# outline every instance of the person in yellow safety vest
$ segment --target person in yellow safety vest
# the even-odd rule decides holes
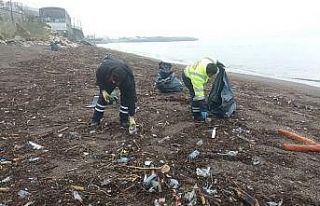
[[[182,73],[182,78],[185,85],[188,89],[192,100],[191,108],[194,120],[199,121],[206,121],[208,117],[208,110],[205,95],[205,86],[209,79],[216,75],[219,72],[219,68],[224,68],[225,66],[221,63],[215,60],[206,57],[186,67]]]

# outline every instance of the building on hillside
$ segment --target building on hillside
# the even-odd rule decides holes
[[[63,36],[67,37],[72,40],[80,40],[84,38],[84,37],[81,26],[72,25],[71,19],[68,13],[64,8],[54,7],[44,7],[39,9],[39,15],[41,20],[50,26],[52,30]]]
[[[49,25],[53,31],[55,31],[60,34],[66,37],[70,37],[72,34],[72,32],[71,19],[68,13],[64,8],[54,7],[44,7],[39,9],[39,15],[41,20]]]

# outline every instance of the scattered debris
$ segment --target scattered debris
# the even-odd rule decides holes
[[[162,191],[160,181],[158,175],[154,173],[155,174],[153,174],[149,176],[148,176],[145,174],[143,182],[143,187],[149,192],[160,192]]]
[[[39,158],[41,157],[34,157],[32,158],[33,157],[29,158],[29,160],[27,161],[31,162],[35,162],[41,159]]]
[[[168,184],[170,188],[174,189],[178,189],[180,186],[179,182],[178,181],[178,180],[171,178],[168,180]]]
[[[192,190],[192,191],[184,193],[183,198],[183,199],[185,203],[185,205],[189,206],[193,206],[197,205],[197,198],[195,189]]]
[[[9,182],[12,178],[9,176],[7,177],[2,180],[1,179],[1,183],[5,183]]]
[[[84,187],[75,185],[71,185],[70,188],[74,190],[80,191],[84,191],[86,189]]]
[[[170,170],[171,169],[169,165],[165,164],[163,166],[159,167],[138,167],[134,166],[120,165],[118,166],[121,166],[134,169],[140,170],[159,171],[162,173],[168,173]]]
[[[155,199],[154,204],[154,206],[162,206],[166,205],[166,201],[164,197],[163,198]]]
[[[111,178],[107,178],[102,181],[100,183],[101,186],[107,186],[111,184],[112,180]]]
[[[146,166],[151,166],[151,165],[153,161],[147,160],[149,161],[145,161],[144,164]]]
[[[210,174],[210,169],[212,168],[208,167],[206,168],[196,168],[196,172],[197,176],[206,177],[208,177]]]
[[[127,157],[122,157],[116,160],[117,163],[124,163],[125,164],[129,162],[129,158]]]
[[[216,129],[218,128],[214,127],[212,131],[212,133],[211,138],[214,139],[216,138]]]
[[[159,140],[158,139],[158,143],[160,143],[160,144],[168,140],[170,140],[170,138],[171,137],[167,136],[163,138]]]
[[[225,155],[229,156],[230,157],[234,157],[238,155],[238,151],[228,151]]]
[[[10,188],[6,187],[0,187],[0,192],[9,192],[10,190]]]
[[[195,144],[200,147],[201,146],[203,145],[203,140],[202,139],[200,140]]]
[[[278,203],[276,202],[266,202],[267,206],[282,206],[283,202],[283,199],[281,199]]]
[[[20,190],[18,193],[19,198],[23,199],[31,195],[31,193],[28,193],[30,192],[24,190]]]
[[[83,201],[83,200],[80,195],[77,191],[73,191],[73,196],[75,200],[77,200],[82,203]]]
[[[210,189],[214,186],[212,184],[208,185],[210,184],[206,183],[206,186],[203,187],[203,189],[208,195],[212,195],[217,194],[217,189]]]
[[[251,206],[259,206],[259,203],[257,199],[251,196],[244,191],[239,188],[233,188],[236,194],[241,200],[243,202],[246,204],[249,204]]]
[[[195,160],[197,158],[199,158],[197,157],[201,154],[200,153],[198,150],[194,150],[191,154],[189,154],[188,158],[192,160]]]
[[[38,144],[31,141],[29,141],[28,144],[32,146],[33,149],[39,150],[44,148],[44,147]]]
[[[255,167],[255,165],[259,165],[261,162],[259,158],[257,157],[253,157],[252,159],[252,163]]]

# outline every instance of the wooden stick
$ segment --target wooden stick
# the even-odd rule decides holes
[[[238,197],[245,203],[251,206],[259,206],[259,204],[258,200],[241,189],[239,188],[233,188],[235,191]]]
[[[131,166],[123,165],[119,165],[120,167],[124,167],[140,170],[150,170],[161,171],[163,173],[168,173],[170,170],[170,166],[166,164],[160,167],[141,167]]]
[[[290,151],[305,152],[320,152],[320,144],[308,145],[291,144],[283,144],[283,149]]]
[[[280,129],[279,131],[278,129],[278,133],[281,135],[291,139],[294,140],[302,142],[305,144],[309,145],[318,144],[315,141],[297,134],[292,132]]]

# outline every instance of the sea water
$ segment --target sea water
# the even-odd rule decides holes
[[[203,57],[209,57],[217,59],[227,66],[227,71],[245,74],[260,76],[297,82],[313,86],[320,87],[320,39],[312,38],[297,38],[293,39],[287,38],[272,38],[274,39],[246,40],[204,40],[192,41],[170,42],[154,42],[132,43],[112,43],[98,45],[103,47],[153,58],[163,61],[184,64],[189,64]]]

